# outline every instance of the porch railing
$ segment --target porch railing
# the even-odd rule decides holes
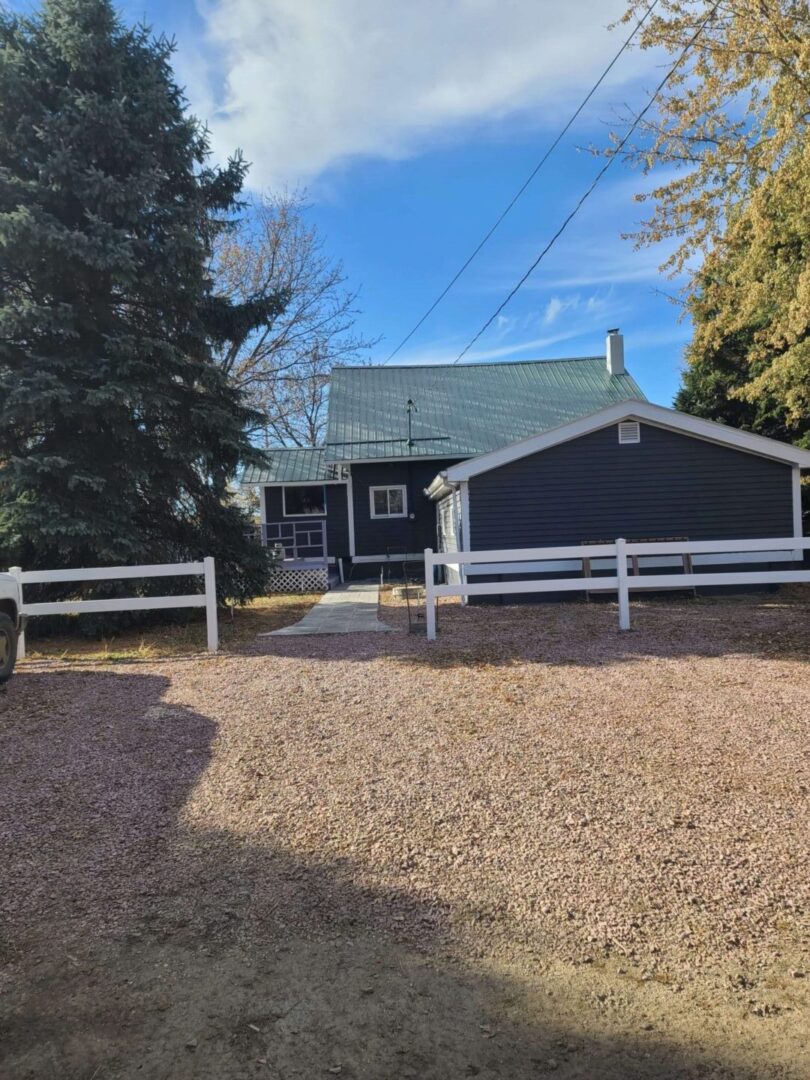
[[[284,559],[299,560],[326,561],[327,556],[326,531],[326,521],[292,521],[270,522],[254,526],[253,536],[264,546],[279,546],[284,549]]]

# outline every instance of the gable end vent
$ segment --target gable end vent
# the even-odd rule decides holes
[[[623,421],[618,424],[618,441],[620,445],[629,444],[636,444],[640,443],[640,425],[638,421]]]

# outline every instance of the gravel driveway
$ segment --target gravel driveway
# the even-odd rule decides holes
[[[400,633],[309,638],[265,637],[239,655],[102,666],[28,664],[0,696],[0,838],[2,946],[7,969],[1,1073],[10,1077],[363,1077],[666,1077],[807,1077],[808,1048],[810,604],[799,599],[668,603],[634,607],[634,632],[620,635],[611,605],[443,610],[438,643],[405,633],[403,609],[390,606],[384,616]]]

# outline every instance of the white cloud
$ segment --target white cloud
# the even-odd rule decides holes
[[[564,302],[555,296],[548,301],[544,314],[544,323],[549,325],[555,321],[565,307]]]
[[[217,152],[224,153],[239,145],[253,164],[251,183],[257,187],[304,181],[360,155],[397,159],[414,153],[472,123],[501,123],[515,117],[556,125],[613,54],[628,28],[609,33],[606,28],[625,8],[624,0],[580,0],[574,5],[552,0],[343,0],[198,0],[206,34],[200,50],[176,58],[195,111],[210,123]],[[650,67],[651,57],[630,51],[616,67],[624,80]],[[615,99],[607,89],[602,108]]]

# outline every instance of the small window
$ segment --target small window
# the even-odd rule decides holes
[[[300,486],[284,486],[283,491],[283,508],[285,517],[310,516],[325,516],[326,508],[325,487],[317,485],[304,485]]]
[[[636,421],[619,422],[618,429],[618,440],[619,444],[635,444],[640,443],[640,424]]]
[[[407,504],[406,487],[404,485],[389,487],[370,487],[370,510],[372,518],[402,518],[407,516]]]

